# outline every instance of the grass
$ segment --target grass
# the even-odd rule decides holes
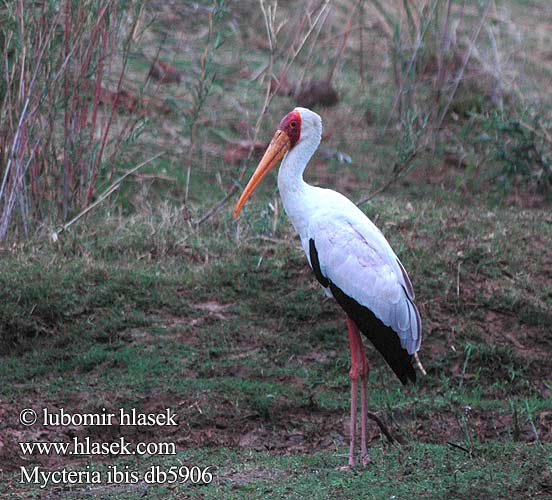
[[[424,498],[444,499],[449,498],[507,498],[511,495],[529,498],[545,494],[550,476],[542,467],[549,458],[546,451],[513,444],[500,444],[488,447],[472,456],[454,448],[423,444],[408,447],[373,450],[371,468],[345,474],[339,468],[343,460],[331,452],[318,452],[305,457],[294,455],[276,455],[265,452],[236,450],[225,448],[215,448],[208,451],[192,450],[178,457],[178,465],[197,466],[203,469],[209,464],[214,480],[208,485],[179,484],[149,486],[141,484],[132,487],[117,485],[97,487],[97,494],[120,500],[154,495],[158,498],[177,499],[183,496],[199,498],[300,498],[307,495],[313,499],[334,498],[367,498],[382,499],[391,497],[400,498],[414,494]],[[66,491],[65,498],[76,498],[84,493]],[[162,470],[167,470],[175,462],[157,463]],[[146,459],[142,467],[148,471],[153,462]],[[36,490],[26,498],[32,498],[44,492]],[[121,463],[119,469],[125,469]]]
[[[171,104],[172,113],[142,116],[146,128],[126,146],[125,164],[137,164],[162,149],[167,153],[132,177],[107,202],[62,234],[57,244],[44,237],[52,228],[44,227],[28,240],[4,242],[0,253],[0,496],[12,498],[300,498],[403,498],[414,495],[429,498],[522,498],[549,495],[552,482],[551,444],[552,384],[549,371],[552,317],[550,278],[552,223],[546,199],[526,185],[514,182],[506,189],[484,176],[486,165],[451,166],[445,160],[448,147],[466,140],[481,118],[447,126],[448,139],[433,151],[420,150],[414,168],[362,207],[383,231],[411,275],[422,316],[425,336],[420,356],[429,374],[414,387],[403,388],[370,346],[370,407],[405,444],[389,446],[373,424],[369,430],[373,464],[347,473],[338,468],[346,462],[348,439],[349,357],[343,312],[320,291],[278,200],[275,176],[268,177],[237,223],[230,218],[234,196],[199,227],[194,223],[248,175],[256,162],[243,157],[236,165],[223,162],[221,155],[239,139],[252,140],[268,82],[252,77],[270,58],[261,13],[255,2],[226,5],[216,23],[217,43],[205,29],[211,4],[203,2],[192,17],[189,5],[162,9],[153,18],[147,6],[136,40],[142,51],[129,54],[126,85]],[[351,166],[319,150],[307,173],[308,182],[336,188],[357,201],[386,184],[401,153],[401,134],[394,127],[381,131],[394,99],[391,70],[385,61],[385,45],[377,24],[364,30],[366,80],[359,84],[357,36],[352,32],[334,81],[342,99],[334,108],[320,110],[325,122],[324,145],[352,156]],[[39,464],[50,471],[68,465],[78,470],[88,464],[104,473],[113,465],[142,473],[152,466],[212,466],[213,482],[207,485],[169,484],[50,485],[46,490],[19,482],[21,464]],[[19,412],[25,407],[87,412],[122,408],[157,413],[169,407],[178,415],[179,428],[25,428],[18,423]],[[133,442],[176,442],[177,456],[109,457],[21,457],[18,440],[69,441],[74,435],[114,441],[125,431]],[[305,70],[325,74],[349,14],[344,1],[333,8],[309,57],[310,39],[292,66],[290,79]],[[550,104],[545,84],[552,71],[537,34],[551,21],[542,11],[537,29],[525,3],[511,0],[510,5],[532,56],[542,55],[538,69],[543,113]],[[182,73],[181,85],[167,86],[144,80],[156,53]],[[276,52],[288,50],[303,14],[288,6],[278,11],[277,20],[287,20],[278,37]],[[259,140],[268,139],[281,116],[294,105],[291,98],[275,95],[270,104],[270,114],[260,122]],[[209,92],[194,100],[189,93],[202,73],[211,79]],[[203,111],[191,121],[186,113],[195,107]],[[200,62],[208,40],[208,68]],[[115,179],[125,170],[117,163]],[[276,56],[274,73],[283,61]],[[129,121],[124,113],[114,120]]]
[[[243,230],[236,243],[235,228],[207,227],[195,234],[165,212],[156,216],[173,222],[173,231],[162,229],[174,242],[151,238],[151,215],[99,223],[93,236],[77,230],[70,245],[23,248],[16,254],[6,255],[0,266],[0,276],[5,304],[3,324],[2,399],[8,403],[10,420],[31,392],[31,406],[90,411],[134,406],[158,411],[171,406],[182,423],[177,434],[166,435],[163,428],[136,437],[145,440],[178,439],[179,455],[173,458],[151,457],[130,464],[142,472],[148,464],[213,464],[215,480],[210,486],[148,487],[149,493],[174,498],[183,492],[211,498],[221,494],[240,497],[301,495],[359,497],[369,490],[374,498],[411,494],[441,498],[451,494],[501,498],[506,487],[520,496],[546,489],[548,441],[547,421],[552,405],[547,389],[550,309],[546,301],[546,282],[526,278],[545,273],[543,261],[523,258],[533,250],[511,234],[531,234],[535,211],[503,210],[459,213],[457,206],[435,207],[433,202],[420,203],[416,218],[392,197],[380,197],[367,208],[395,245],[412,274],[422,310],[426,335],[422,357],[429,374],[416,388],[402,389],[371,348],[370,404],[408,444],[388,448],[375,428],[369,429],[375,465],[348,475],[336,470],[346,456],[346,417],[348,409],[348,359],[344,320],[336,305],[321,296],[288,225],[279,225],[273,238],[259,245],[256,228]],[[111,498],[138,498],[145,490],[128,486],[106,487]],[[462,261],[460,295],[455,290],[459,257]],[[490,247],[499,271],[485,264]],[[29,487],[7,482],[11,495]],[[544,226],[543,241],[552,237],[550,226]],[[517,269],[516,275],[504,274],[500,269]],[[113,461],[92,462],[102,468]],[[6,298],[17,289],[17,301]],[[490,219],[496,234],[489,237]],[[511,460],[524,461],[521,470]],[[469,451],[452,448],[449,441]]]

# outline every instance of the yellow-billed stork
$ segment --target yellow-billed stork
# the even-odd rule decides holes
[[[370,461],[366,444],[368,363],[359,331],[367,337],[381,354],[403,384],[417,379],[412,361],[420,347],[422,336],[421,318],[414,302],[414,291],[406,271],[381,232],[359,208],[343,195],[332,190],[312,186],[303,181],[303,172],[321,141],[322,121],[319,115],[305,108],[297,107],[283,118],[269,146],[236,205],[233,218],[237,218],[244,204],[267,173],[282,159],[278,175],[278,186],[285,210],[299,235],[310,266],[327,295],[335,298],[346,314],[352,363],[350,371],[351,387],[351,413],[349,467],[355,466],[355,444],[358,378],[361,380],[361,461],[365,465]]]

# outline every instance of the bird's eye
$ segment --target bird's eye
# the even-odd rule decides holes
[[[295,121],[291,121],[290,124],[291,128],[295,128],[297,124],[297,122]]]

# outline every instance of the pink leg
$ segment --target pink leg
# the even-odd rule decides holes
[[[349,467],[354,467],[355,463],[354,451],[356,436],[356,423],[358,380],[359,376],[361,379],[361,459],[364,466],[370,461],[366,445],[367,437],[367,381],[369,370],[368,362],[357,325],[347,315],[347,322],[352,364],[350,372],[351,384],[351,416],[350,439]]]
[[[371,461],[368,451],[367,446],[367,382],[368,374],[367,374],[361,378],[361,460],[363,465],[368,465]]]
[[[351,378],[351,402],[350,411],[351,415],[350,424],[350,447],[348,463],[348,467],[350,468],[354,467],[356,463],[355,459],[354,452],[356,437],[357,404],[357,400],[358,384],[357,379]]]

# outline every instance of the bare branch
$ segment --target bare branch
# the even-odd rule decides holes
[[[53,232],[51,236],[53,241],[56,242],[60,234],[68,229],[72,225],[89,212],[109,197],[114,192],[119,188],[123,180],[145,166],[164,154],[166,152],[160,152],[128,171],[114,182],[100,195],[98,199],[87,207],[56,231]]]
[[[366,203],[378,195],[385,191],[398,180],[407,169],[417,156],[417,151],[413,151],[404,161],[399,164],[395,163],[392,172],[393,172],[392,176],[383,186],[357,202],[357,205],[360,206]]]
[[[404,441],[401,436],[394,437],[389,430],[382,420],[375,414],[371,412],[367,412],[367,417],[375,421],[378,426],[387,439],[390,444],[397,442],[403,445]]]

